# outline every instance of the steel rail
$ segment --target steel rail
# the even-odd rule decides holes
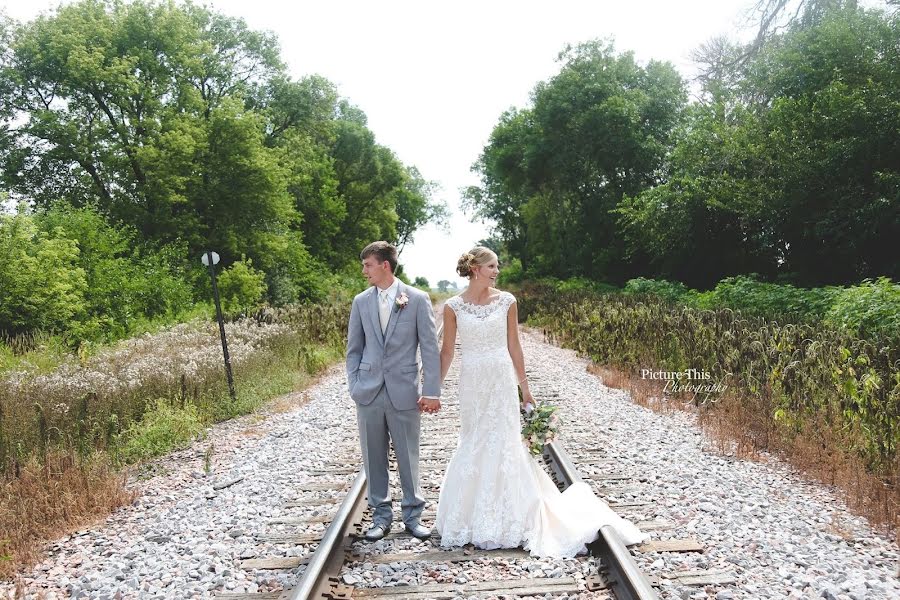
[[[349,532],[354,523],[360,521],[365,508],[365,501],[366,478],[364,470],[359,471],[339,509],[309,561],[297,586],[290,590],[289,600],[306,600],[312,598],[335,598],[334,591],[340,584],[338,577],[343,564],[346,546],[350,540]]]
[[[640,570],[630,553],[613,527],[609,525],[603,525],[598,532],[598,539],[588,545],[590,552],[601,559],[601,575],[618,600],[657,600],[658,596],[647,578]],[[550,462],[551,468],[564,488],[574,483],[583,481],[565,450],[556,440],[545,445],[544,455]]]

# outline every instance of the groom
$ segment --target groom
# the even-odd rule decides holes
[[[373,526],[365,532],[365,539],[372,541],[380,539],[390,531],[393,514],[389,487],[388,462],[389,438],[396,455],[402,490],[402,516],[406,531],[418,538],[427,539],[432,531],[418,522],[426,501],[419,490],[418,460],[419,456],[420,411],[435,412],[440,409],[440,363],[433,311],[428,293],[407,286],[393,275],[398,263],[396,248],[382,240],[367,245],[361,252],[362,272],[372,287],[354,297],[349,320],[346,364],[350,396],[356,402],[360,443],[368,487],[368,503],[373,511]],[[424,371],[424,385],[419,392],[419,366],[416,360],[417,345],[420,350]]]

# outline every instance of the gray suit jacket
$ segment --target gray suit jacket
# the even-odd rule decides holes
[[[390,318],[385,333],[381,331],[378,306],[378,289],[375,285],[357,295],[352,302],[348,331],[346,365],[350,397],[359,404],[366,405],[372,403],[383,383],[394,407],[398,410],[416,409],[420,395],[440,397],[440,360],[433,309],[427,293],[408,286],[400,281],[396,297],[405,291],[410,300],[402,310],[392,305]],[[416,356],[417,346],[420,350],[423,367],[424,383],[420,386]]]

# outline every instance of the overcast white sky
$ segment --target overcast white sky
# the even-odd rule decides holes
[[[401,1],[344,1],[214,0],[205,3],[228,15],[244,17],[251,28],[271,30],[280,38],[283,57],[295,77],[319,72],[337,85],[341,93],[366,112],[378,142],[393,149],[404,163],[418,166],[424,177],[443,186],[440,195],[454,212],[449,235],[426,227],[400,257],[409,276],[425,276],[433,286],[440,278],[466,285],[454,272],[457,257],[489,232],[485,224],[470,222],[458,207],[458,188],[479,182],[470,170],[502,111],[512,106],[525,106],[532,86],[559,71],[555,58],[566,44],[612,36],[618,51],[633,50],[641,63],[652,58],[671,61],[686,77],[694,74],[689,52],[716,34],[738,34],[752,0],[657,0],[531,1],[458,0],[453,2]],[[0,5],[10,17],[25,21],[60,4],[58,0],[0,0]]]

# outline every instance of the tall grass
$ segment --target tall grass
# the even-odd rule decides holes
[[[0,578],[7,578],[40,556],[40,542],[85,523],[132,499],[120,474],[121,468],[190,443],[210,424],[253,411],[273,397],[301,387],[343,354],[348,311],[347,307],[310,305],[258,311],[255,315],[225,325],[235,374],[237,401],[229,397],[216,324],[197,320],[116,344],[89,357],[68,355],[52,370],[20,363],[18,370],[7,372],[0,381],[0,557]]]

